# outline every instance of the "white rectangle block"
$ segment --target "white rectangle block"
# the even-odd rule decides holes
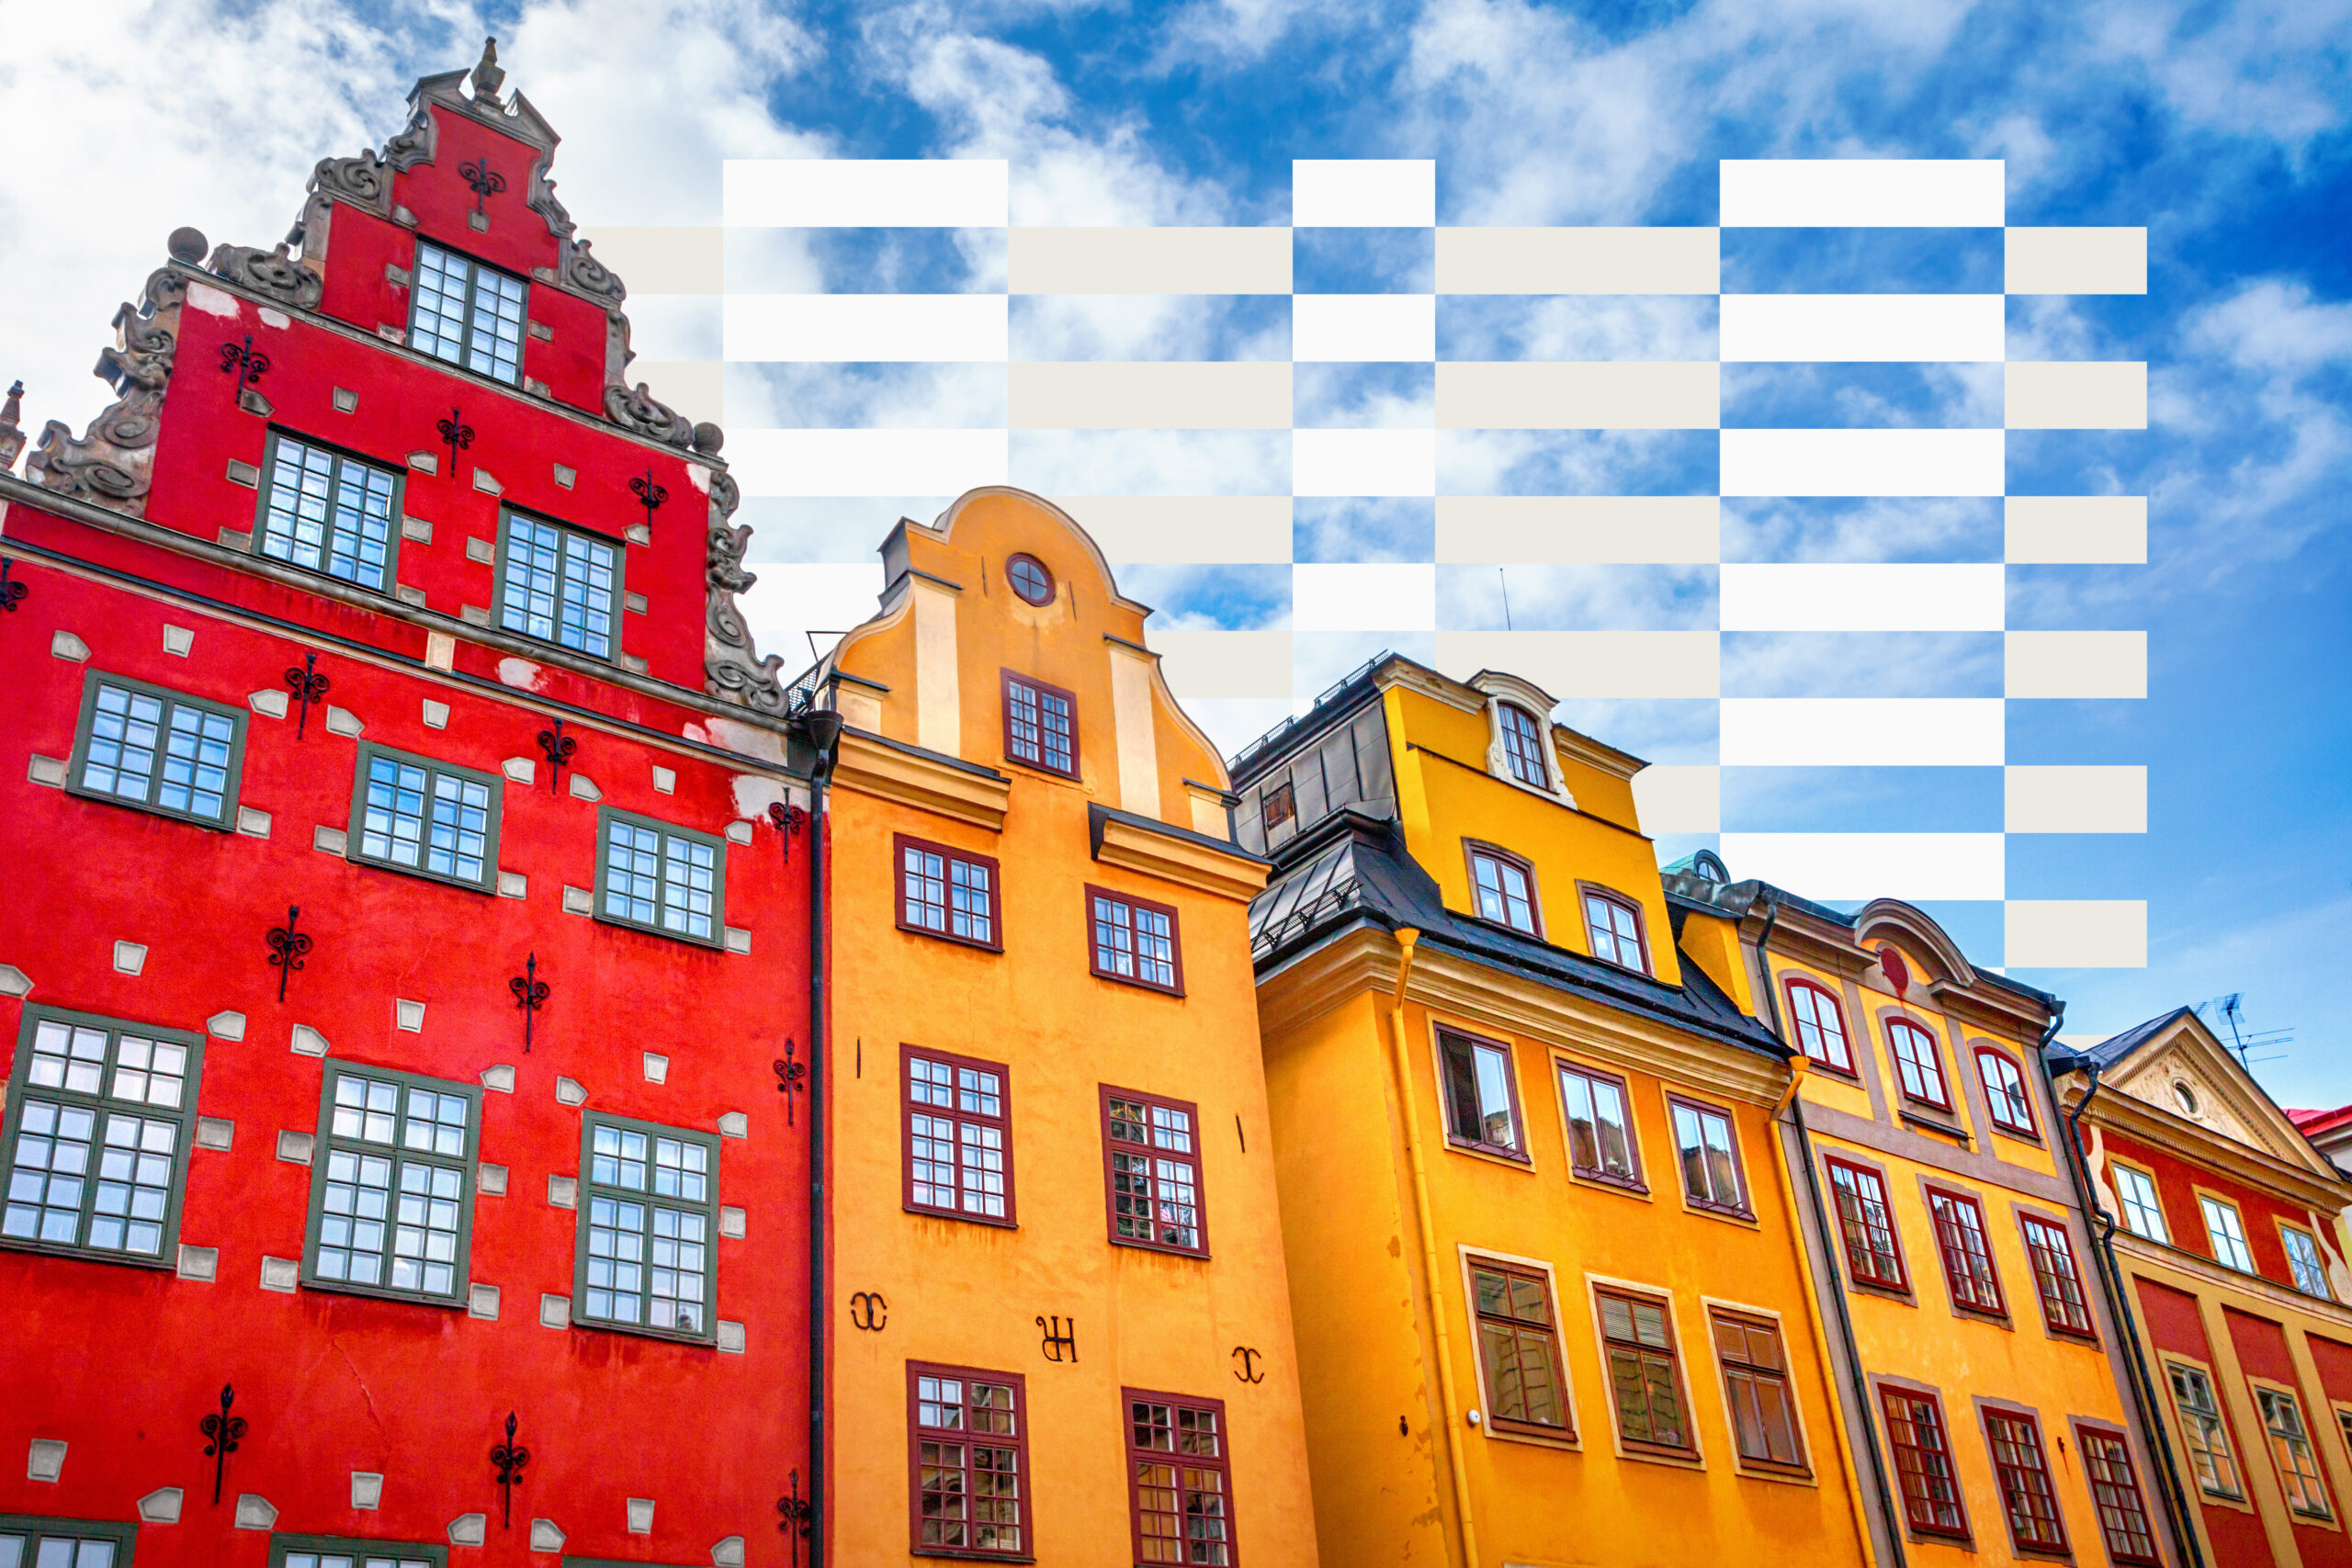
[[[1720,290],[1718,231],[1709,227],[1558,227],[1532,228],[1441,228],[1436,236],[1436,288],[1449,294],[1714,294]]]
[[[1996,430],[1899,429],[1725,429],[1721,435],[1720,493],[1725,496],[1998,496],[2004,492],[2006,475],[2004,433]]]
[[[2076,362],[2011,362],[2004,367],[2005,425],[2010,429],[2145,429],[2147,424],[2147,367],[2143,362],[2080,361]]]
[[[2141,900],[2010,900],[2005,905],[2004,967],[2098,967],[2134,968],[2146,967],[2146,903]]]
[[[1293,568],[1293,626],[1298,631],[1361,631],[1431,630],[1436,626],[1436,569],[1433,564],[1408,563],[1303,563]]]
[[[2005,761],[2005,707],[2000,698],[1724,698],[1720,706],[1720,760],[1724,765],[1781,766],[1991,766]]]
[[[1298,496],[1433,496],[1436,489],[1436,432],[1429,430],[1366,429],[1363,430],[1297,430],[1293,433],[1293,492]]]
[[[2141,699],[2146,696],[2147,667],[2146,632],[2127,630],[2011,630],[2005,636],[2005,693],[2008,697],[2070,699]]]
[[[1725,294],[1721,303],[1720,355],[1724,362],[2000,362],[2005,355],[2005,297],[1997,294]]]
[[[2005,220],[2005,166],[2001,160],[1833,159],[1829,160],[1723,160],[1720,165],[1720,221],[1724,227],[1891,227],[2002,226]]]
[[[814,430],[738,430],[729,433],[728,455],[732,472],[747,496],[863,496],[956,495],[977,485],[1009,483],[1009,434],[1002,430],[883,429]]]
[[[1233,630],[1203,628],[1152,632],[1149,645],[1161,655],[1161,669],[1171,691],[1181,699],[1211,698],[1287,698],[1291,695],[1293,676],[1293,633],[1288,630]]]
[[[1009,164],[1006,160],[967,159],[855,160],[838,159],[728,160],[723,166],[723,219],[729,227],[1002,227],[1009,223]]]
[[[2005,879],[2004,837],[1999,833],[1924,833],[1732,832],[1722,834],[1720,852],[1740,877],[1758,877],[1815,900],[1837,902],[1888,897],[1912,901],[1939,899],[1991,900],[2002,897]]]
[[[1293,424],[1293,367],[1278,361],[1223,362],[1023,362],[1008,366],[1008,423],[1015,429],[1290,429]]]
[[[916,295],[838,293],[812,295],[728,295],[723,303],[722,328],[725,357],[731,362],[789,361],[875,362],[1003,362],[1009,355],[1009,299],[1003,294]]]
[[[2005,568],[1997,563],[1940,564],[1818,562],[1811,563],[1724,563],[1720,570],[1720,625],[1724,631],[2000,631],[2005,622]]]
[[[1721,805],[1721,770],[1713,765],[1678,765],[1652,764],[1634,774],[1632,784],[1641,829],[1653,836],[1679,833],[1714,833],[1720,830]]]
[[[1715,631],[1556,630],[1440,631],[1435,639],[1437,664],[1442,671],[1464,681],[1481,670],[1508,670],[1539,684],[1556,698],[1714,699],[1720,693],[1720,637]]]
[[[1435,356],[1435,296],[1415,294],[1295,295],[1292,356],[1295,361],[1367,362],[1433,360]]]
[[[1715,496],[1617,497],[1613,496],[1441,496],[1436,503],[1436,558],[1443,563],[1656,564],[1676,563],[1712,564],[1720,559],[1720,502]]]
[[[1064,496],[1055,499],[1082,525],[1113,563],[1167,563],[1287,564],[1293,556],[1293,509],[1290,496]]]
[[[1433,160],[1295,160],[1294,164],[1293,222],[1295,226],[1373,227],[1429,227],[1436,223],[1435,164]]]
[[[2147,768],[2134,765],[2010,765],[2005,769],[2005,830],[2013,833],[2144,833],[2147,829]]]
[[[1287,228],[1224,228],[1161,226],[1122,228],[1014,228],[1008,235],[1008,289],[1015,294],[1170,295],[1288,293],[1292,287],[1293,240]]]
[[[1436,366],[1436,423],[1444,429],[1713,429],[1720,424],[1720,365],[1715,362],[1447,362]]]
[[[2005,500],[2005,559],[2011,564],[2146,564],[2146,498],[2132,496],[2010,496]]]
[[[2010,294],[2144,294],[2146,290],[2146,231],[2144,228],[2011,228],[2005,233],[2005,288]]]

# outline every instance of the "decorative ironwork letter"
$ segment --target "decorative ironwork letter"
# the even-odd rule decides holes
[[[241,381],[243,386],[254,386],[271,367],[271,361],[266,353],[253,349],[253,334],[246,333],[242,345],[223,343],[219,349],[222,371],[237,377],[242,370]]]
[[[790,1494],[777,1499],[776,1507],[781,1517],[778,1528],[786,1534],[791,1546],[791,1568],[797,1568],[800,1561],[800,1541],[811,1538],[816,1514],[815,1500],[800,1496],[800,1477],[796,1468],[789,1474]]]
[[[15,562],[11,558],[0,557],[0,612],[15,613],[28,592],[28,584],[21,581],[12,581],[8,575]]]
[[[313,946],[312,936],[298,931],[299,906],[289,906],[288,921],[284,926],[272,928],[267,934],[266,942],[271,951],[268,963],[281,971],[278,1002],[283,1003],[290,973],[304,967],[304,959]]]
[[[236,1451],[248,1426],[245,1418],[230,1414],[233,1399],[233,1386],[224,1383],[220,1398],[220,1411],[204,1415],[199,1423],[200,1433],[209,1439],[203,1454],[216,1459],[216,1472],[213,1501],[216,1507],[220,1501],[227,1455]]]
[[[449,418],[437,421],[435,428],[443,442],[449,449],[449,476],[453,480],[456,476],[458,452],[469,447],[476,434],[474,428],[464,423],[459,410],[453,406]]]
[[[803,1083],[808,1072],[808,1065],[796,1059],[796,1043],[788,1038],[784,1057],[774,1061],[772,1066],[778,1078],[778,1092],[786,1096],[787,1110],[787,1126],[796,1125],[794,1110],[797,1097],[803,1090]]]
[[[1079,1359],[1075,1340],[1075,1317],[1070,1317],[1067,1330],[1061,1316],[1057,1314],[1049,1318],[1044,1315],[1035,1316],[1035,1322],[1041,1333],[1041,1350],[1047,1359],[1057,1362],[1068,1361],[1075,1365]]]
[[[526,1030],[526,1053],[529,1054],[532,1048],[533,1017],[548,999],[550,990],[548,984],[536,980],[536,952],[528,954],[525,975],[510,978],[510,989],[514,996],[516,1004],[524,1012]]]
[[[550,763],[550,793],[560,793],[560,774],[576,752],[578,744],[576,739],[564,735],[562,718],[552,720],[552,729],[539,731],[537,740]]]
[[[502,1492],[502,1526],[511,1529],[511,1490],[523,1480],[523,1472],[531,1456],[528,1449],[514,1442],[518,1424],[516,1415],[511,1410],[504,1423],[505,1440],[493,1446],[489,1456],[497,1471],[496,1481]]]
[[[808,810],[797,805],[777,802],[770,804],[767,813],[770,821],[779,833],[785,863],[789,863],[790,840],[803,831],[809,818]]]
[[[1237,1381],[1254,1385],[1264,1382],[1264,1373],[1258,1370],[1258,1362],[1263,1359],[1263,1353],[1253,1348],[1236,1346],[1231,1353],[1232,1358],[1238,1359],[1241,1364],[1234,1372]]]
[[[306,735],[308,707],[322,699],[331,687],[330,678],[316,671],[316,651],[306,652],[304,665],[300,669],[288,667],[283,679],[299,704],[298,725],[298,741]]]
[[[865,1332],[880,1332],[887,1325],[887,1302],[880,1292],[861,1291],[853,1293],[850,1299],[850,1314],[854,1327]]]

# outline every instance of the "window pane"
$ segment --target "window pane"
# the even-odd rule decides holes
[[[1517,1141],[1507,1059],[1502,1050],[1482,1043],[1473,1045],[1479,1123],[1478,1141],[1501,1148],[1517,1149]]]
[[[2227,1203],[2212,1198],[2200,1196],[2199,1201],[2215,1258],[2228,1267],[2250,1273],[2254,1269],[2237,1210]]]
[[[2131,1167],[2118,1165],[2112,1166],[2117,1190],[2122,1204],[2124,1220],[2129,1228],[2141,1236],[2162,1243],[2169,1243],[2168,1232],[2154,1182],[2143,1172]]]
[[[211,823],[224,823],[228,809],[229,768],[240,726],[234,717],[179,699],[100,680],[96,684],[79,787]]]
[[[507,629],[603,659],[613,657],[613,618],[620,570],[618,552],[614,545],[581,533],[516,513],[509,513],[501,589],[501,625]]]
[[[2312,1236],[2305,1232],[2286,1227],[2281,1233],[2291,1272],[2297,1288],[2308,1294],[2324,1299],[2332,1299],[2325,1269]]]
[[[2167,1372],[2200,1488],[2209,1495],[2233,1499],[2242,1498],[2243,1491],[2215,1391],[2209,1377],[2202,1371],[2168,1362]]]

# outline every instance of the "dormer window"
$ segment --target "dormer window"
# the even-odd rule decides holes
[[[1544,756],[1540,724],[1529,712],[1511,703],[1498,703],[1498,716],[1505,759],[1514,779],[1533,788],[1549,791],[1553,786]]]
[[[520,378],[526,292],[525,282],[462,255],[419,241],[412,295],[411,347],[511,385]]]

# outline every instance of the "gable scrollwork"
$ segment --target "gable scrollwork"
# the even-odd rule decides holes
[[[272,249],[223,244],[215,249],[208,265],[211,272],[243,287],[302,310],[316,310],[324,292],[322,276],[288,254],[288,246],[283,243]]]
[[[740,488],[726,469],[712,474],[707,560],[706,692],[711,695],[778,717],[787,712],[786,691],[780,679],[781,657],[759,655],[736,598],[758,581],[742,564],[752,534],[749,525],[733,525],[729,520],[740,503]]]
[[[674,446],[690,449],[694,443],[694,426],[691,421],[654,398],[642,381],[633,389],[619,384],[607,386],[605,392],[605,412],[607,418],[623,428]]]
[[[152,479],[153,460],[166,387],[173,370],[180,313],[185,302],[187,278],[180,272],[166,266],[150,275],[138,306],[124,301],[114,317],[117,344],[102,351],[95,372],[115,388],[119,397],[94,418],[85,434],[77,439],[62,421],[49,421],[27,466],[28,476],[46,488],[141,516]],[[201,254],[201,236],[196,236],[195,252]]]

